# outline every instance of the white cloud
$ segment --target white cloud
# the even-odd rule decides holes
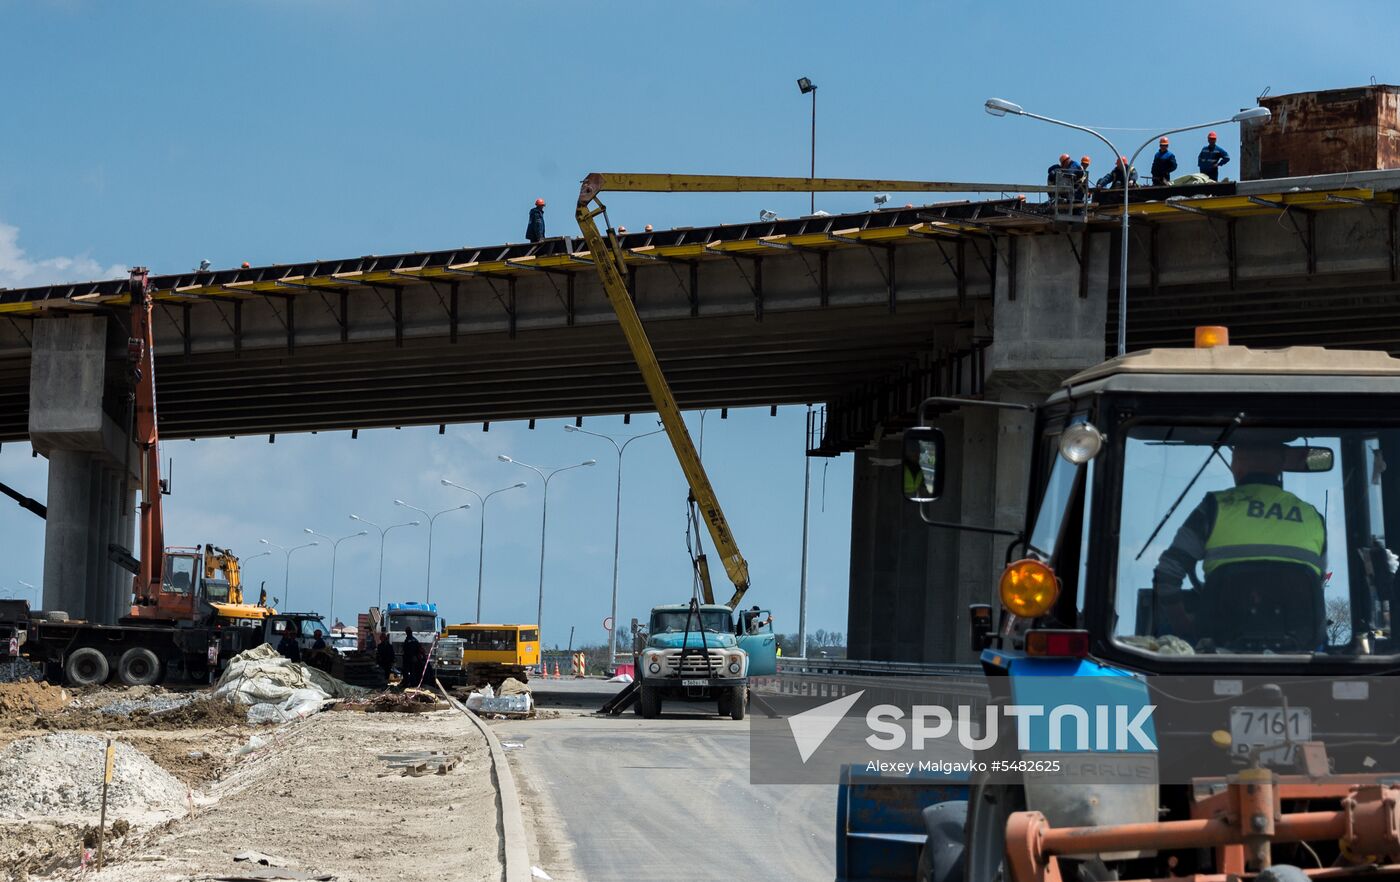
[[[123,276],[127,269],[119,264],[104,267],[87,255],[53,257],[36,259],[28,257],[19,243],[19,227],[0,222],[0,288],[30,287],[54,283],[116,278]]]

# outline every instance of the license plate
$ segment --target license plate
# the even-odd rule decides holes
[[[709,681],[704,679],[682,679],[682,686],[687,687],[705,687],[709,685]]]
[[[1287,741],[1302,742],[1312,739],[1310,708],[1288,708],[1286,720],[1284,709],[1277,707],[1233,707],[1230,714],[1230,730],[1234,754],[1248,754],[1251,749],[1268,747],[1283,744]]]

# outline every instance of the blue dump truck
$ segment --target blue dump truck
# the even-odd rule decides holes
[[[659,715],[664,701],[715,702],[719,715],[743,720],[748,702],[748,678],[775,674],[777,644],[769,613],[756,608],[739,613],[737,617],[729,607],[719,604],[701,604],[694,600],[689,604],[660,605],[651,610],[647,642],[638,655],[636,674],[638,711],[647,719]]]
[[[1198,329],[1196,348],[1132,352],[1071,377],[1039,407],[953,398],[928,398],[904,438],[902,492],[932,529],[993,530],[992,524],[959,524],[942,502],[944,484],[959,479],[959,453],[940,432],[971,408],[1003,408],[1005,421],[1034,420],[1031,485],[1024,528],[1008,531],[1007,564],[995,590],[1001,609],[976,604],[965,612],[986,688],[985,709],[942,755],[955,761],[900,773],[843,752],[837,830],[837,880],[916,879],[920,882],[1043,882],[1111,880],[1372,879],[1400,874],[1399,648],[1391,616],[1397,608],[1396,541],[1400,527],[1400,457],[1400,361],[1381,352],[1230,347],[1225,329]],[[954,732],[914,706],[906,729]]]

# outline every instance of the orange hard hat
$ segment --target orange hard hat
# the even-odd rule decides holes
[[[1208,133],[1208,140],[1216,140],[1217,136],[1216,132],[1212,131]]]
[[[1060,155],[1059,160],[1062,163],[1068,162],[1071,158],[1069,154],[1065,153]]]
[[[242,268],[250,268],[250,263],[247,261],[243,261],[241,265]]]
[[[535,205],[538,207],[542,207],[546,204],[544,198],[537,198],[535,201]]]
[[[1161,146],[1165,146],[1169,145],[1169,139],[1165,136],[1160,138],[1159,143]]]
[[[1080,159],[1082,165],[1089,165],[1092,159],[1086,155]]]

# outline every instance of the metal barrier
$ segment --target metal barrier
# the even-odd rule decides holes
[[[752,678],[750,685],[756,692],[833,699],[858,691],[866,692],[869,700],[903,705],[937,703],[952,707],[967,705],[980,719],[988,697],[985,676],[980,666],[963,664],[883,662],[841,659],[812,659],[780,658],[777,676]]]

